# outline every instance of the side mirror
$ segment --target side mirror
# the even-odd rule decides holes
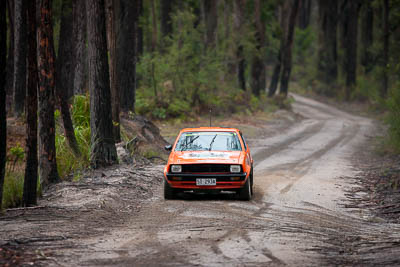
[[[166,151],[171,151],[172,149],[172,145],[167,145],[164,147]]]

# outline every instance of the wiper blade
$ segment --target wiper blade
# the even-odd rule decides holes
[[[211,151],[212,146],[218,134],[216,134],[213,138],[211,142],[208,150]]]
[[[192,144],[195,140],[199,138],[200,136],[199,135],[195,137],[190,141],[183,146],[180,151],[184,151],[184,149],[186,149],[188,145]]]

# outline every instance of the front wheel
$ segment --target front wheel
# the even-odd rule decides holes
[[[165,200],[169,200],[176,199],[176,190],[170,186],[168,182],[165,179],[164,182],[164,198]]]
[[[249,201],[251,199],[252,193],[251,186],[250,177],[249,177],[246,182],[243,188],[240,189],[238,193],[238,197],[240,200]]]

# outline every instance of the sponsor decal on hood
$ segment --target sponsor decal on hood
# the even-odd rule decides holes
[[[203,152],[197,152],[185,153],[185,154],[181,156],[181,158],[186,159],[209,159],[216,158],[225,159],[229,159],[231,155],[230,153],[222,152],[215,152],[205,151]]]

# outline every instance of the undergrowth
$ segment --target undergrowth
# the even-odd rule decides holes
[[[56,131],[56,142],[57,162],[59,174],[61,178],[65,178],[68,174],[73,174],[76,181],[79,176],[81,171],[89,166],[90,162],[90,103],[89,96],[81,95],[76,95],[73,100],[73,104],[71,110],[71,116],[74,126],[75,135],[78,143],[81,154],[81,157],[76,157],[71,148],[69,147],[68,142],[63,132],[62,123],[58,110],[56,113],[57,126]]]

